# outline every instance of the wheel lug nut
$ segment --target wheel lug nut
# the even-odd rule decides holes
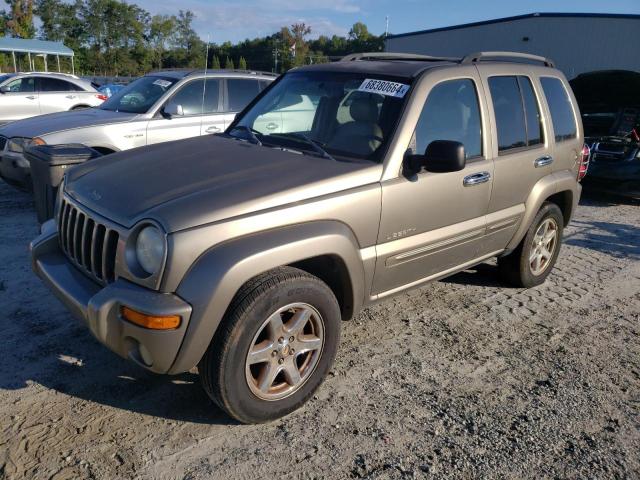
[[[291,356],[292,355],[296,352],[295,351],[292,347],[292,349],[290,349]]]
[[[281,357],[278,361],[279,364],[283,364],[284,363],[284,359],[282,358]]]
[[[294,336],[292,336],[289,338],[289,342],[293,342],[295,340]]]
[[[284,338],[282,337],[281,336],[278,340],[278,342],[282,344],[283,342],[284,344]]]
[[[271,355],[274,357],[276,356],[278,352],[275,350],[274,350]]]

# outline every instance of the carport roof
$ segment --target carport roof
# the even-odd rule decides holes
[[[67,56],[74,56],[74,51],[67,47],[61,42],[57,42],[29,39],[25,39],[6,37],[2,37],[0,40],[0,52],[9,52],[24,53],[41,54]]]

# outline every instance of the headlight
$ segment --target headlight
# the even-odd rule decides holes
[[[160,230],[152,225],[142,228],[137,237],[136,244],[136,258],[141,268],[150,275],[155,274],[161,268],[165,253],[165,241],[164,236]]]
[[[26,142],[30,142],[30,139],[24,138],[11,138],[8,142],[7,147],[10,152],[19,153],[23,153],[25,145],[26,146]]]
[[[17,153],[23,153],[25,148],[32,145],[44,145],[46,142],[42,139],[38,137],[31,139],[29,138],[15,137],[8,140],[7,147],[10,152]]]

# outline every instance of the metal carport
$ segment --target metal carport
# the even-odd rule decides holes
[[[17,74],[16,53],[28,54],[30,70],[35,70],[32,55],[38,56],[42,56],[44,60],[45,71],[48,71],[47,56],[56,56],[58,71],[60,71],[60,57],[71,57],[72,74],[75,73],[74,58],[74,52],[61,42],[57,42],[31,39],[25,39],[6,37],[0,37],[0,52],[9,52],[12,54],[14,70]]]

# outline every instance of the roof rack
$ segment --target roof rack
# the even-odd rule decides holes
[[[424,55],[407,53],[381,52],[365,52],[363,53],[356,53],[344,56],[340,61],[343,62],[363,60],[394,60],[417,61],[429,61],[433,62],[438,61],[453,61],[458,62],[460,58],[446,57],[436,57]]]
[[[525,53],[501,51],[487,51],[485,52],[478,52],[467,55],[460,60],[460,63],[465,64],[475,63],[479,62],[483,59],[492,58],[507,58],[527,60],[540,62],[549,67],[554,68],[555,66],[554,62],[550,59],[541,56]]]
[[[25,75],[52,75],[63,76],[72,78],[76,79],[80,79],[77,75],[73,74],[66,73],[60,72],[46,72],[31,71],[27,72],[17,72],[18,74]]]

